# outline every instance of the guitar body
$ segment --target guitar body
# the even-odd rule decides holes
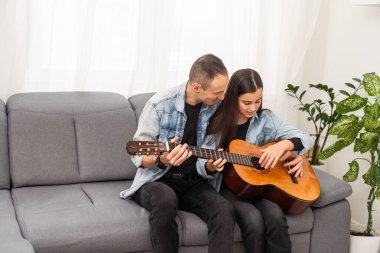
[[[303,156],[303,177],[296,177],[297,183],[293,182],[292,178],[288,173],[288,169],[284,166],[284,162],[279,161],[274,168],[270,168],[266,170],[262,170],[237,164],[224,168],[223,178],[226,185],[236,196],[246,199],[261,198],[265,198],[276,203],[286,212],[293,214],[297,214],[301,212],[309,206],[319,197],[320,191],[318,180],[307,159]],[[233,140],[229,146],[229,153],[241,154],[259,158],[263,152],[259,150],[274,144],[272,143],[259,147],[241,140]]]

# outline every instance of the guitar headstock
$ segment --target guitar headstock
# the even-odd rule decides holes
[[[165,142],[145,141],[129,141],[126,146],[127,153],[131,155],[158,155],[162,153],[168,151],[169,153],[170,149],[170,145],[169,144]]]

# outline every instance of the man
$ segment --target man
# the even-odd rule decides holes
[[[150,212],[149,221],[150,225],[151,241],[155,252],[161,252],[165,253],[178,252],[179,240],[175,218],[178,209],[194,213],[200,217],[208,225],[209,245],[209,252],[233,252],[233,232],[235,223],[234,212],[230,203],[226,200],[208,183],[208,179],[217,178],[216,171],[222,171],[226,160],[219,159],[215,161],[209,160],[205,165],[197,164],[197,158],[187,149],[188,145],[200,147],[203,143],[209,119],[217,108],[220,101],[224,99],[224,93],[228,84],[228,73],[222,61],[216,56],[209,54],[201,57],[194,62],[189,73],[189,79],[186,84],[155,94],[146,104],[140,118],[134,140],[150,140],[181,142],[170,153],[166,152],[158,156],[135,156],[131,159],[138,168],[135,178],[131,187],[119,195],[124,198],[132,198],[140,205]]]

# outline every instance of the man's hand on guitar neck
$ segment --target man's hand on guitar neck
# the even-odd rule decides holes
[[[192,152],[188,150],[188,145],[186,144],[178,144],[174,149],[169,152],[165,152],[160,155],[159,157],[155,156],[148,156],[143,158],[142,163],[143,167],[148,168],[152,168],[157,167],[157,163],[158,159],[165,167],[170,166],[168,165],[178,166],[181,164],[192,155]],[[171,143],[175,143],[179,141],[179,136],[174,138],[170,140]]]
[[[166,166],[170,165],[177,166],[181,165],[181,164],[191,156],[192,156],[192,152],[188,150],[188,144],[184,143],[186,144],[178,144],[173,150],[168,153],[166,152],[160,155],[160,161]],[[179,141],[179,136],[174,138],[170,140],[171,143],[175,143]]]
[[[295,152],[287,151],[279,160],[284,162],[284,161],[288,160],[288,162],[287,162],[283,165],[287,167],[289,166],[293,168],[288,171],[289,174],[295,173],[294,176],[296,177],[300,176],[301,178],[303,175],[303,157],[294,153]]]

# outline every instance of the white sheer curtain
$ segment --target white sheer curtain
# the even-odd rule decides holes
[[[320,0],[207,0],[70,0],[0,0],[0,98],[5,100],[13,93],[35,91],[59,91],[82,90],[113,91],[129,96],[137,93],[161,90],[178,84],[187,80],[188,71],[193,61],[201,55],[212,52],[224,61],[231,74],[237,69],[250,67],[256,69],[263,78],[265,90],[264,96],[265,106],[282,115],[285,120],[296,122],[296,116],[289,116],[288,111],[290,106],[283,90],[288,82],[298,82],[303,60],[319,14]]]

